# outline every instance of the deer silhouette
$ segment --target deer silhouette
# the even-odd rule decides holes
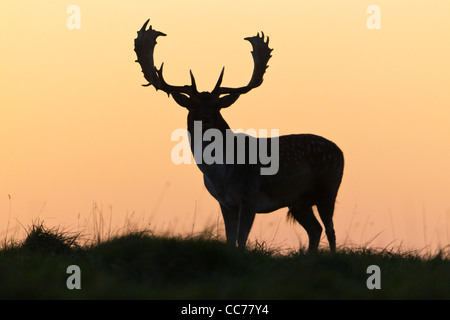
[[[277,143],[279,169],[275,174],[262,175],[260,169],[265,165],[259,161],[255,163],[242,163],[226,161],[219,163],[196,163],[204,176],[204,184],[211,195],[219,202],[224,221],[227,241],[231,246],[245,247],[256,213],[268,213],[284,207],[289,207],[288,217],[300,223],[308,234],[310,251],[318,250],[322,227],[314,214],[312,207],[316,206],[324,227],[330,248],[333,252],[337,246],[333,222],[333,216],[336,198],[343,174],[344,160],[342,151],[332,142],[322,137],[311,134],[294,134],[269,138],[252,138],[257,140],[264,139],[266,144]],[[224,72],[223,68],[212,92],[198,92],[192,70],[190,73],[191,85],[175,86],[167,84],[163,77],[163,63],[158,70],[154,64],[154,51],[157,37],[167,35],[148,27],[149,19],[138,32],[135,42],[135,51],[144,76],[149,83],[143,86],[152,86],[165,92],[174,99],[176,103],[188,110],[188,128],[191,150],[205,150],[213,142],[195,138],[210,129],[218,130],[224,135],[237,140],[237,134],[229,134],[230,127],[221,115],[220,110],[231,106],[240,96],[261,85],[273,49],[269,49],[269,38],[265,39],[264,34],[246,38],[251,43],[254,68],[250,82],[245,86],[237,88],[221,87]],[[247,148],[233,148],[233,152],[243,152],[247,154],[252,151]],[[230,150],[224,147],[222,156],[225,160]],[[196,125],[199,120],[202,125],[200,131]]]

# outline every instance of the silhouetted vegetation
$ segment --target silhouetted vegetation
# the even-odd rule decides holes
[[[270,299],[450,299],[450,262],[442,252],[426,258],[412,252],[397,252],[364,248],[354,249],[338,248],[337,252],[322,251],[312,254],[302,250],[281,255],[276,249],[269,249],[263,244],[256,244],[245,250],[230,247],[206,233],[195,237],[161,237],[147,231],[131,232],[98,242],[81,244],[81,237],[56,229],[46,228],[42,222],[29,227],[26,239],[20,243],[11,241],[4,243],[0,251],[0,298],[51,299]],[[66,272],[68,265],[78,265],[81,270],[81,290],[69,290],[65,283],[69,276]],[[369,265],[378,265],[381,270],[381,290],[369,290],[366,285],[367,278],[371,275],[366,273]]]

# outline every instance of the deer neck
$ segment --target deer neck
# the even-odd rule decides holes
[[[214,129],[220,131],[224,138],[226,137],[226,132],[231,129],[222,116],[219,114],[217,118],[210,123],[206,121],[198,120],[194,120],[192,117],[188,116],[188,121],[187,125],[188,129],[191,139],[191,148],[194,141],[202,141],[203,147],[204,148],[212,142],[210,141],[203,141],[203,136],[205,132],[209,129]]]
[[[220,177],[224,172],[224,165],[226,157],[226,148],[225,148],[227,133],[228,129],[228,136],[231,131],[229,126],[220,114],[219,114],[218,118],[211,123],[198,120],[194,120],[188,117],[188,130],[190,137],[190,142],[191,150],[194,156],[195,161],[201,171],[208,177],[214,177],[216,181],[221,180]],[[214,136],[220,134],[222,138],[222,144],[221,148],[222,156],[222,161],[214,161],[214,163],[208,163],[206,157],[211,156],[211,149],[212,149],[219,144],[215,140],[215,138],[209,139],[207,133],[206,137],[204,133],[210,129],[214,129],[210,131]],[[218,150],[214,151],[218,153]],[[216,156],[215,152],[213,156]],[[219,158],[213,158],[217,160]],[[206,149],[209,145],[210,147]]]

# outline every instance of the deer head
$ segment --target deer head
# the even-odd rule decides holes
[[[252,89],[258,87],[263,81],[263,76],[267,67],[267,63],[271,56],[272,49],[268,48],[269,38],[265,41],[264,33],[260,36],[247,37],[245,40],[249,41],[253,48],[252,54],[254,62],[254,69],[250,82],[245,86],[237,88],[221,87],[224,73],[224,67],[222,70],[218,80],[214,88],[211,92],[198,92],[194,76],[190,70],[191,85],[177,86],[170,85],[163,79],[163,68],[164,64],[163,62],[158,70],[155,66],[153,54],[156,43],[156,39],[160,36],[167,36],[164,33],[154,30],[151,26],[146,30],[149,20],[147,20],[138,32],[138,36],[135,40],[135,49],[138,59],[136,60],[141,66],[145,78],[149,83],[143,86],[154,86],[157,90],[161,90],[165,92],[170,96],[181,106],[186,107],[189,111],[189,120],[199,120],[203,121],[204,127],[206,129],[221,120],[220,109],[229,107],[238,99],[240,95],[248,92]]]

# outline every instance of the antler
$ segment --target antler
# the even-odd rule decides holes
[[[260,38],[259,33],[255,36],[246,38],[243,40],[248,40],[251,44],[253,49],[252,54],[254,62],[254,68],[252,76],[250,81],[247,86],[242,87],[238,88],[229,88],[220,86],[222,81],[224,72],[224,68],[223,68],[216,85],[212,92],[218,94],[226,94],[235,93],[242,94],[246,93],[252,89],[257,87],[261,85],[263,81],[263,76],[268,66],[267,64],[271,56],[272,49],[269,48],[269,37],[267,37],[267,41],[264,41],[264,34],[262,31],[262,35]]]
[[[167,34],[154,30],[151,25],[147,31],[146,28],[150,19],[148,19],[144,24],[142,28],[137,32],[138,36],[135,40],[135,49],[138,59],[136,60],[141,66],[145,78],[149,83],[142,86],[148,86],[153,85],[158,90],[160,89],[169,95],[173,92],[183,93],[191,96],[197,92],[195,81],[193,74],[190,71],[191,81],[191,85],[179,86],[173,86],[166,83],[163,77],[163,67],[164,63],[162,63],[160,69],[157,69],[154,64],[154,59],[153,55],[157,37],[164,36]]]

